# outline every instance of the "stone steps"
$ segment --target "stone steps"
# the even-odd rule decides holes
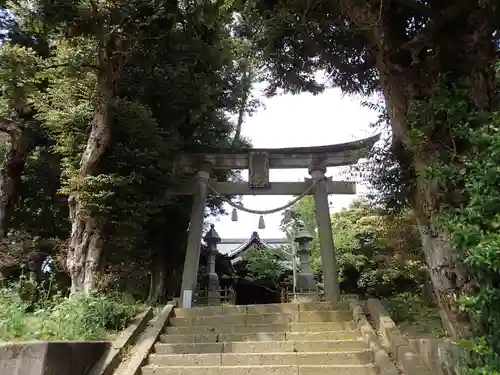
[[[341,366],[329,365],[306,365],[302,366],[290,365],[277,365],[237,366],[182,366],[160,367],[152,365],[147,365],[142,368],[142,375],[322,375],[326,374],[331,375],[377,375],[378,373],[375,367],[371,365],[345,365]]]
[[[342,302],[335,303],[329,302],[312,302],[308,303],[297,303],[277,304],[255,305],[229,305],[211,306],[191,308],[175,308],[175,316],[181,318],[221,315],[256,314],[270,314],[268,313],[291,314],[297,313],[300,311],[327,311],[340,310],[349,311],[349,304]]]
[[[159,341],[162,343],[205,343],[225,342],[268,341],[304,341],[327,340],[354,340],[360,337],[359,331],[324,331],[322,332],[267,332],[228,334],[221,333],[217,334],[162,334]]]
[[[246,334],[272,332],[312,332],[335,331],[347,331],[358,330],[357,325],[352,321],[347,321],[343,322],[321,322],[299,323],[290,322],[286,323],[274,324],[238,325],[221,325],[216,327],[210,326],[167,326],[165,332],[168,334],[209,334],[217,332],[221,334]]]
[[[237,306],[225,306],[203,307],[188,309],[175,309],[173,317],[154,347],[154,353],[150,354],[147,363],[142,369],[142,375],[325,375],[379,375],[377,368],[373,365],[374,356],[367,343],[363,340],[347,304],[339,303],[314,302],[307,303]]]
[[[332,352],[300,353],[296,352],[280,353],[232,353],[210,354],[161,355],[155,354],[151,355],[149,359],[149,364],[159,366],[244,366],[267,365],[367,365],[373,363],[373,352],[367,349],[365,350],[338,352]]]
[[[219,353],[259,353],[294,352],[328,352],[346,350],[344,351],[360,350],[367,349],[368,345],[363,339],[356,340],[329,340],[307,341],[263,341],[204,343],[181,343],[171,344],[157,343],[155,346],[155,353],[160,354],[174,354]]]
[[[296,313],[280,313],[238,314],[216,315],[207,316],[175,317],[170,320],[170,325],[174,327],[191,326],[209,326],[216,327],[224,325],[230,325],[239,326],[246,325],[279,324],[315,322],[344,322],[352,320],[352,312],[345,310],[338,310],[334,311],[300,311]]]

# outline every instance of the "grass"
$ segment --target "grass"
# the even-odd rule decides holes
[[[403,293],[383,299],[382,302],[388,311],[391,317],[404,335],[411,338],[434,337],[443,337],[445,334],[437,306],[423,299],[422,296],[408,293]]]
[[[31,303],[22,300],[16,287],[0,289],[0,342],[6,342],[36,340],[97,340],[112,339],[120,331],[127,327],[136,315],[143,310],[143,306],[117,295],[104,295],[96,294],[85,296],[62,297],[56,296]]]

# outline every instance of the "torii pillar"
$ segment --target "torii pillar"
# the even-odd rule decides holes
[[[207,184],[209,180],[211,167],[210,163],[204,163],[197,171],[197,175],[196,187],[194,193],[190,224],[189,229],[182,280],[181,293],[181,306],[188,308],[192,307],[192,303],[195,291],[200,257],[202,236],[205,212],[205,208],[208,189]]]
[[[329,209],[327,183],[325,176],[327,169],[321,158],[316,158],[311,161],[309,168],[309,173],[316,184],[314,193],[314,197],[316,216],[320,245],[321,262],[323,273],[323,277],[325,296],[326,301],[336,302],[340,300],[340,290],[338,277],[337,265],[334,246],[331,219]]]

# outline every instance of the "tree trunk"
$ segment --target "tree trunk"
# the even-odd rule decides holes
[[[153,265],[150,280],[150,285],[149,294],[147,300],[149,305],[154,305],[158,303],[162,303],[165,292],[166,271],[164,266],[161,262],[157,262]]]
[[[163,303],[165,293],[166,281],[166,268],[165,249],[159,249],[161,250],[156,250],[156,254],[153,256],[153,260],[151,265],[150,286],[148,298],[147,297],[148,304],[153,305],[159,303]]]
[[[448,236],[436,225],[440,198],[440,192],[433,182],[428,180],[425,174],[425,169],[431,165],[429,157],[421,158],[416,154],[409,139],[407,123],[408,101],[414,99],[402,94],[409,91],[399,86],[405,85],[405,80],[395,72],[389,77],[382,80],[387,106],[390,110],[390,116],[393,133],[398,140],[402,140],[410,154],[412,166],[417,172],[414,194],[410,199],[412,207],[416,215],[424,253],[436,299],[440,309],[440,313],[445,329],[454,337],[462,337],[467,330],[454,303],[456,296],[461,294],[466,285],[466,278],[462,270],[457,264],[457,257],[448,240]],[[390,74],[386,70],[385,74]]]
[[[410,199],[417,217],[427,264],[444,325],[453,336],[462,336],[467,330],[461,315],[455,305],[456,296],[466,292],[468,287],[466,275],[457,263],[457,256],[449,241],[447,234],[436,225],[444,192],[433,182],[426,177],[426,169],[434,164],[447,150],[439,134],[430,134],[425,145],[416,145],[411,142],[408,115],[410,102],[427,97],[443,73],[452,72],[455,81],[467,85],[472,99],[478,109],[490,111],[493,88],[494,73],[492,66],[495,60],[495,48],[492,38],[493,31],[491,15],[495,14],[490,3],[484,1],[483,5],[477,5],[450,22],[459,23],[461,27],[449,27],[450,34],[443,30],[439,37],[433,35],[434,56],[415,60],[415,56],[428,46],[423,44],[408,52],[410,56],[406,59],[401,57],[401,29],[382,16],[378,25],[372,32],[377,45],[376,61],[380,82],[385,98],[394,138],[404,145],[410,166],[414,168],[416,175],[414,194]]]
[[[14,205],[19,197],[21,181],[21,176],[24,169],[26,157],[30,149],[31,137],[28,131],[17,127],[16,129],[10,129],[9,134],[10,139],[7,152],[0,171],[0,239],[4,238],[8,231],[9,216]]]
[[[94,217],[86,210],[85,203],[82,199],[79,191],[75,189],[68,199],[69,205],[69,214],[71,225],[70,243],[67,258],[67,266],[71,280],[71,293],[89,293],[94,289],[99,271],[99,264],[103,250],[104,242],[104,224]],[[91,128],[86,147],[80,162],[79,179],[83,180],[87,177],[97,173],[110,142],[111,136],[110,108],[113,98],[111,75],[103,73],[100,78],[96,111],[91,124]]]
[[[242,69],[242,79],[241,86],[242,84],[241,102],[238,111],[238,117],[234,137],[232,142],[232,146],[235,147],[239,146],[241,142],[241,136],[242,128],[244,120],[244,116],[247,109],[248,101],[252,87],[252,78],[249,63],[250,65],[249,58],[247,58]]]
[[[441,319],[446,330],[454,337],[463,337],[468,332],[466,316],[460,313],[455,302],[456,297],[460,296],[465,291],[467,283],[467,279],[463,269],[459,265],[457,261],[456,252],[452,249],[446,233],[438,229],[430,229],[431,222],[419,216],[418,221],[418,225],[422,240],[422,245],[425,255],[427,265],[429,269],[429,275],[433,288],[437,302],[440,307],[440,313]]]

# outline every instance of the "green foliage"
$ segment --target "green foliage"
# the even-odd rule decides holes
[[[500,254],[498,250],[500,246],[500,196],[498,188],[500,184],[499,166],[500,162],[500,112],[485,113],[477,110],[467,91],[457,86],[452,87],[440,87],[427,100],[414,103],[412,114],[412,129],[421,129],[419,138],[428,137],[429,129],[421,124],[437,124],[442,134],[450,134],[442,143],[443,152],[427,172],[427,177],[440,185],[440,220],[442,228],[447,232],[463,266],[470,278],[468,293],[463,293],[458,301],[460,307],[469,314],[475,339],[467,345],[472,354],[468,359],[468,370],[470,374],[491,374],[500,372],[500,338],[498,334],[500,327]]]
[[[5,43],[2,47],[2,52],[0,55],[0,80],[2,83],[3,94],[0,100],[0,113],[3,121],[16,121],[18,116],[28,111],[28,96],[36,91],[36,85],[38,82],[37,75],[41,60],[32,49],[9,43]]]
[[[236,27],[234,14],[243,5],[230,2],[200,2],[159,4],[147,1],[101,2],[94,8],[89,1],[34,1],[29,8],[7,3],[14,17],[4,19],[9,41],[3,43],[0,53],[0,83],[3,93],[0,103],[1,131],[7,132],[6,125],[14,125],[16,134],[28,129],[33,133],[32,146],[22,157],[26,163],[15,171],[21,178],[22,191],[17,191],[19,199],[15,199],[13,214],[9,215],[15,246],[6,242],[0,263],[4,267],[14,267],[14,263],[24,264],[30,252],[41,251],[32,244],[34,237],[49,238],[60,244],[49,253],[56,257],[63,273],[68,236],[71,223],[68,217],[67,196],[76,194],[83,203],[86,212],[102,224],[105,240],[101,268],[106,271],[102,278],[109,284],[104,289],[137,287],[133,294],[144,298],[152,268],[162,263],[166,273],[177,279],[183,258],[190,211],[190,197],[172,197],[164,194],[184,178],[173,165],[180,152],[225,148],[232,144],[234,125],[230,116],[240,112],[251,113],[258,104],[248,94],[248,81],[242,73],[242,63],[250,59],[255,64],[251,37],[233,32]],[[111,141],[104,155],[89,173],[81,173],[81,163],[95,115],[103,104],[107,111],[107,123],[111,129]],[[211,197],[208,202],[207,214],[221,213],[221,200]],[[110,96],[102,104],[100,95],[103,82],[112,82]],[[233,178],[232,172],[216,172],[218,180]],[[174,285],[166,294],[175,295],[176,280],[167,284]],[[17,248],[26,249],[21,256],[15,257]],[[167,255],[165,243],[170,243]]]
[[[269,249],[257,249],[245,255],[246,268],[253,279],[258,280],[266,279],[271,281],[276,287],[284,275],[290,271],[290,257],[280,249],[271,248]]]
[[[438,308],[434,303],[430,303],[417,293],[398,293],[398,294],[385,298],[381,301],[386,308],[391,317],[403,332],[414,337],[418,337],[424,334],[432,334],[433,337],[438,337],[444,335]]]
[[[69,297],[64,297],[57,295],[42,298],[34,304],[21,298],[22,291],[26,289],[26,282],[0,289],[0,341],[43,340],[98,340],[107,339],[113,334],[124,329],[138,313],[142,310],[142,306],[138,305],[119,296],[107,296],[95,294],[86,296],[80,295]]]
[[[332,228],[341,288],[347,293],[367,294],[373,296],[385,296],[408,290],[413,290],[421,286],[423,278],[421,271],[423,262],[418,231],[412,215],[407,211],[403,212],[398,215],[386,215],[365,200],[355,201],[348,209],[332,214]],[[299,202],[295,208],[298,214],[314,236],[311,246],[311,270],[319,277],[322,273],[318,234],[317,236],[313,201],[311,197],[306,197]],[[296,229],[290,225],[286,227],[288,237],[293,239]]]
[[[379,211],[365,201],[357,201],[348,209],[332,216],[332,226],[338,259],[341,281],[347,288],[352,288],[352,278],[357,278],[357,286],[360,292],[376,296],[390,295],[399,291],[412,290],[419,287],[422,282],[422,276],[420,272],[423,262],[419,236],[413,217],[409,212],[403,212],[396,216],[388,216]]]
[[[316,232],[316,227],[315,204],[312,196],[306,196],[298,202],[293,208],[295,211],[297,216],[302,222],[307,230],[313,235],[313,239],[310,244],[311,253],[310,262],[312,272],[316,275],[322,275],[319,251],[320,248],[319,243],[319,238]],[[294,241],[299,229],[296,222],[291,222],[289,223],[283,223],[281,229],[284,231],[287,238],[292,245],[285,245],[283,248],[290,254],[294,253],[293,245],[295,246]]]
[[[8,149],[8,143],[5,137],[1,137],[0,140],[0,163],[4,164],[2,163],[4,162]]]
[[[258,0],[256,8],[265,21],[263,37],[259,44],[263,52],[266,64],[266,71],[270,84],[269,91],[273,92],[280,88],[291,92],[308,91],[314,93],[320,92],[326,85],[318,81],[318,71],[324,72],[330,85],[342,87],[343,92],[368,94],[378,87],[378,77],[374,68],[370,43],[366,36],[369,25],[361,25],[353,20],[344,6],[357,8],[360,3],[345,5],[340,1],[318,2],[311,2],[283,0],[271,2]],[[396,4],[389,10],[401,17],[407,16],[406,11]],[[363,4],[364,15],[373,9]]]
[[[46,147],[41,146],[34,149],[27,157],[22,180],[21,196],[24,197],[16,207],[10,220],[10,226],[17,230],[26,232],[44,238],[58,237],[62,238],[69,232],[69,223],[67,219],[68,212],[67,200],[63,196],[59,194],[60,184],[60,161],[58,157],[50,153]]]

